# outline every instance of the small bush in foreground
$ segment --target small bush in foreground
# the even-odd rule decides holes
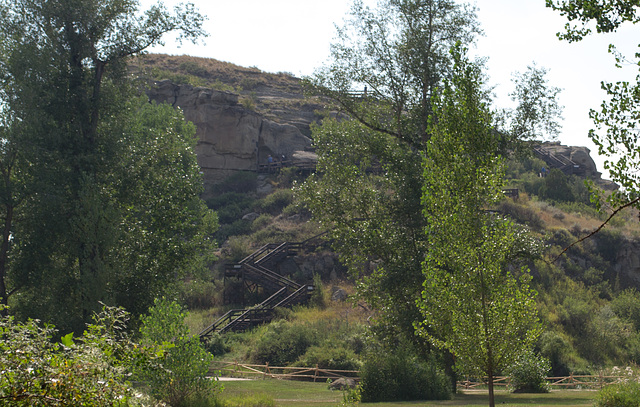
[[[128,362],[133,357],[134,349],[125,332],[125,326],[129,316],[120,308],[104,307],[103,312],[94,316],[95,324],[89,325],[81,337],[74,339],[72,333],[63,337],[61,343],[52,342],[52,337],[57,333],[52,326],[41,326],[38,321],[16,322],[12,316],[0,316],[0,405],[23,406],[128,406],[137,404],[133,389],[128,381]]]
[[[510,386],[513,392],[528,393],[544,393],[549,391],[546,381],[546,377],[550,370],[550,362],[545,358],[536,354],[532,351],[528,351],[519,357],[514,364],[507,369],[506,373],[510,378]]]
[[[615,384],[606,386],[599,391],[596,397],[595,406],[598,407],[640,407],[640,383],[625,383],[623,384]]]
[[[212,358],[211,354],[205,351],[198,337],[190,334],[188,327],[184,323],[185,315],[182,311],[180,306],[175,302],[163,298],[156,300],[148,315],[142,317],[141,338],[141,344],[160,357],[153,362],[142,366],[138,373],[139,378],[148,386],[153,396],[168,403],[173,407],[190,406],[206,406],[215,399],[215,394],[221,387],[218,382],[207,377]]]
[[[446,375],[433,365],[418,359],[401,350],[393,353],[385,352],[379,352],[372,354],[366,359],[361,372],[361,382],[360,389],[362,402],[400,401],[419,400],[446,400],[451,398],[450,383]]]

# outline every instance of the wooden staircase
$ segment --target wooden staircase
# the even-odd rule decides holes
[[[536,155],[541,159],[551,168],[556,168],[558,169],[567,175],[584,175],[584,168],[570,159],[560,154],[555,154],[540,147],[534,147],[533,150]]]
[[[225,271],[225,278],[240,278],[243,282],[243,286],[247,281],[254,285],[260,286],[266,292],[272,293],[269,297],[260,303],[250,308],[230,310],[209,326],[199,333],[201,340],[205,340],[215,333],[222,333],[230,331],[242,331],[254,326],[271,321],[273,318],[275,309],[279,307],[286,307],[307,302],[315,286],[300,284],[273,271],[277,264],[288,257],[297,253],[302,249],[310,245],[317,236],[302,243],[267,244],[236,264],[229,265]]]

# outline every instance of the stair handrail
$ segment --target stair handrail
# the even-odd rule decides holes
[[[264,245],[255,251],[251,254],[241,260],[238,264],[251,263],[255,262],[255,258],[259,256],[265,252],[265,251],[269,251],[280,246],[277,244],[269,243]]]
[[[231,321],[233,317],[234,318],[238,318],[233,314],[242,315],[247,309],[233,309],[228,311],[210,325],[202,330],[199,334],[199,337],[207,336],[216,331],[217,327],[221,325],[227,320]]]
[[[292,304],[294,300],[298,299],[302,294],[307,292],[310,291],[310,287],[314,286],[304,285],[297,290],[285,298],[274,306],[274,308],[280,307],[284,307]]]
[[[266,262],[273,257],[286,251],[291,243],[285,242],[284,242],[274,248],[269,252],[259,259],[253,261],[254,264],[261,264]]]
[[[251,271],[255,271],[266,277],[272,281],[277,282],[281,286],[286,286],[295,290],[297,290],[300,286],[300,284],[269,269],[265,267],[258,264],[252,264],[254,265],[247,264],[241,265]]]
[[[234,326],[246,321],[247,316],[254,315],[253,319],[257,319],[257,314],[270,314],[273,312],[273,308],[269,307],[270,308],[252,308],[244,310],[244,312],[236,318],[231,321],[226,325],[219,330],[220,334],[229,330]],[[264,322],[265,318],[261,318],[261,321]]]

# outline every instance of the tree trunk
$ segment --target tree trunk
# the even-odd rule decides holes
[[[489,399],[489,403],[490,407],[495,407],[494,389],[493,376],[493,372],[490,372],[488,376],[488,381]]]

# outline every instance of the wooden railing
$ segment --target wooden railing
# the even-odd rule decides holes
[[[213,361],[210,370],[211,375],[260,379],[271,378],[294,380],[307,380],[320,381],[333,380],[343,377],[348,377],[358,382],[360,379],[358,370],[340,370],[319,368],[318,366],[312,367],[281,367],[271,366],[267,363],[263,365],[224,361]],[[599,389],[607,385],[616,383],[635,378],[631,376],[595,375],[573,375],[568,376],[552,377],[546,377],[547,384],[552,388],[583,389]],[[459,389],[473,389],[484,388],[487,384],[486,377],[484,380],[470,379],[456,382]],[[496,376],[494,380],[494,386],[506,388],[510,385],[510,378],[506,376]]]
[[[340,370],[319,368],[317,365],[314,367],[282,367],[270,366],[268,363],[264,365],[250,364],[231,362],[216,361],[211,364],[210,374],[217,375],[235,377],[242,377],[258,379],[272,378],[294,380],[322,381],[333,380],[344,377],[348,377],[358,381],[359,370]]]
[[[621,376],[605,375],[601,373],[597,375],[575,375],[551,377],[546,377],[547,384],[552,388],[583,389],[600,389],[606,385],[620,382],[633,377],[627,376]],[[474,379],[469,379],[457,382],[458,388],[465,389],[474,389],[486,386],[487,382],[486,377],[482,380]],[[508,387],[510,384],[510,378],[506,376],[498,376],[494,378],[494,386],[499,387]]]

